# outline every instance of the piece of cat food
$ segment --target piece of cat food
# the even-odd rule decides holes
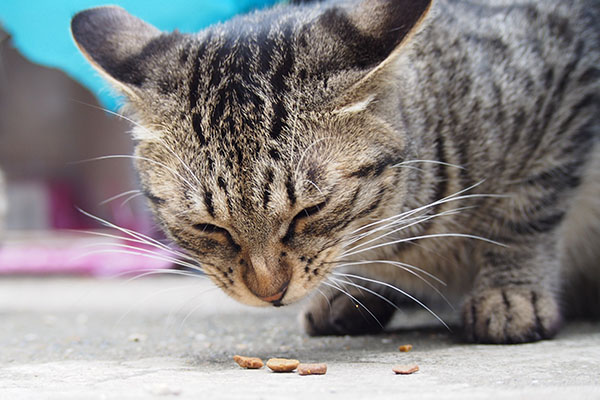
[[[398,348],[400,352],[408,352],[412,350],[412,345],[410,344],[404,344],[406,345],[402,345]]]
[[[248,369],[259,369],[263,367],[263,362],[260,358],[254,357],[249,357],[237,355],[234,355],[233,359],[240,367]]]
[[[272,358],[267,361],[266,365],[275,372],[290,372],[296,369],[300,363],[298,360],[292,359]]]
[[[415,365],[398,365],[393,367],[392,369],[394,373],[402,375],[407,375],[419,371],[419,369],[418,365],[414,364]]]
[[[323,363],[300,363],[297,368],[299,375],[321,375],[326,374],[327,370],[327,365]]]

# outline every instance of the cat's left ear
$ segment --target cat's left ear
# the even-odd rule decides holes
[[[134,98],[139,97],[146,75],[145,66],[152,63],[152,59],[160,54],[161,48],[169,44],[169,35],[163,33],[153,26],[130,14],[120,7],[112,6],[105,6],[82,11],[74,16],[71,22],[71,30],[73,38],[82,53],[92,65],[101,73],[104,78],[129,97]]]
[[[433,4],[433,0],[362,0],[352,10],[342,13],[335,11],[330,12],[328,25],[337,29],[350,50],[349,65],[352,69],[365,71],[365,75],[340,97],[336,102],[336,109],[353,111],[360,110],[368,105],[382,86],[389,86],[389,74],[394,72],[396,61],[412,38],[424,25],[425,20]]]

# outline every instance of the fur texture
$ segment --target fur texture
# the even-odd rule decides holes
[[[193,35],[164,33],[116,7],[97,8],[77,13],[72,22],[73,37],[85,56],[129,98],[126,110],[139,124],[134,130],[136,164],[143,188],[162,227],[177,244],[191,253],[217,285],[237,300],[256,306],[289,304],[302,298],[323,283],[322,296],[314,296],[303,318],[309,334],[365,333],[380,329],[406,297],[423,301],[443,294],[462,304],[466,339],[477,342],[512,343],[552,337],[567,313],[599,313],[599,299],[600,156],[600,5],[594,0],[561,1],[453,0],[350,0],[278,7],[231,20]]]

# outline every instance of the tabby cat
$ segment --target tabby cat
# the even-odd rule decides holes
[[[279,6],[232,19],[194,34],[164,33],[117,7],[101,7],[80,12],[72,19],[72,33],[79,48],[94,67],[127,97],[125,111],[134,120],[135,162],[143,189],[161,226],[227,294],[248,305],[288,305],[315,291],[302,318],[308,334],[360,334],[381,330],[398,306],[414,301],[425,306],[440,295],[461,304],[465,338],[471,342],[516,343],[553,337],[566,315],[600,314],[600,44],[600,3],[596,0],[435,0],[348,0]]]

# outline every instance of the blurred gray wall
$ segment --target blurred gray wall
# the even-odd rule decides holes
[[[100,156],[131,153],[132,147],[128,132],[130,124],[98,109],[99,104],[91,93],[61,71],[47,68],[31,63],[12,47],[9,35],[0,30],[0,168],[4,170],[8,184],[9,204],[8,226],[13,229],[44,228],[44,223],[36,214],[47,213],[43,208],[44,185],[58,183],[72,188],[74,204],[104,218],[112,218],[115,205],[99,206],[100,201],[122,192],[135,188],[136,183],[130,160],[109,160],[80,163],[80,161]],[[134,210],[141,201],[133,201]]]

